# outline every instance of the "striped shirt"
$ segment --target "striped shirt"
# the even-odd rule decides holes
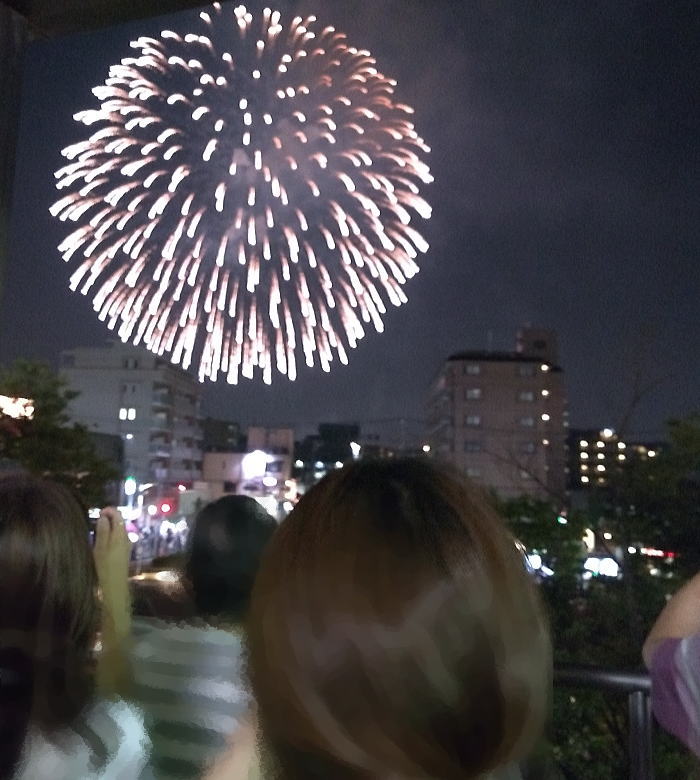
[[[667,730],[683,742],[696,756],[700,757],[700,634],[681,639],[667,639],[660,643],[653,655],[651,665],[652,695],[652,707],[657,720]]]
[[[146,724],[153,745],[150,763],[141,780],[182,780],[199,777],[226,747],[230,737],[247,713],[251,702],[244,680],[244,656],[242,635],[203,625],[186,625],[162,622],[147,618],[134,619],[134,644],[132,660],[136,700],[143,710]]]
[[[132,780],[138,777],[145,767],[150,750],[142,719],[137,710],[124,702],[99,701],[87,709],[74,725],[48,737],[35,729],[30,729],[25,742],[19,766],[12,780],[38,780],[45,777],[54,780]]]

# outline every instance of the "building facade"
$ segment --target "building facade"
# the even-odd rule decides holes
[[[124,443],[124,475],[132,475],[141,483],[156,483],[162,485],[181,483],[188,484],[200,479],[202,466],[201,391],[199,383],[189,374],[161,358],[133,346],[114,343],[104,348],[78,348],[61,353],[61,372],[71,388],[80,394],[69,405],[72,418],[94,432],[118,435]]]
[[[569,487],[570,491],[585,490],[595,487],[605,486],[617,470],[624,469],[627,464],[636,460],[654,459],[665,446],[663,442],[641,442],[634,440],[624,440],[611,428],[593,429],[577,429],[571,430],[568,443],[569,471]]]
[[[511,352],[467,351],[450,356],[439,372],[431,387],[428,405],[428,443],[434,456],[451,463],[472,478],[506,498],[527,494],[535,497],[564,499],[566,493],[568,413],[563,371],[559,365],[555,333],[544,330],[528,328],[518,331],[515,350]]]

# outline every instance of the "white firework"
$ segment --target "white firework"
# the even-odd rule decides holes
[[[417,258],[429,248],[412,223],[431,214],[420,188],[433,180],[424,158],[429,150],[411,122],[412,109],[394,100],[395,82],[379,73],[369,52],[352,47],[332,26],[317,30],[315,17],[295,18],[285,25],[279,12],[267,9],[256,18],[242,6],[227,11],[218,2],[199,15],[201,29],[183,36],[171,31],[131,42],[137,54],[112,67],[104,84],[93,90],[100,107],[78,113],[74,119],[93,130],[89,138],[62,150],[69,163],[56,173],[58,188],[67,192],[51,209],[53,215],[78,225],[59,246],[65,261],[74,265],[70,288],[93,296],[94,310],[122,340],[142,345],[186,368],[196,364],[200,380],[224,377],[233,384],[258,372],[270,384],[274,369],[294,380],[299,357],[328,371],[336,356],[343,364],[369,325],[381,332],[387,302],[397,306],[407,301],[403,286],[418,271]]]

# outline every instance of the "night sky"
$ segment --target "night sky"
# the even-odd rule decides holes
[[[422,416],[428,385],[447,354],[464,349],[511,349],[517,327],[527,322],[558,330],[561,363],[566,371],[572,426],[615,426],[629,402],[635,372],[654,387],[637,409],[632,427],[640,436],[655,437],[666,419],[700,409],[698,300],[700,295],[698,130],[699,15],[694,2],[473,0],[465,2],[414,0],[328,0],[279,2],[273,7],[318,15],[320,22],[347,32],[350,44],[371,49],[381,71],[399,81],[397,97],[415,107],[417,129],[433,149],[430,162],[436,181],[426,192],[435,214],[423,232],[432,247],[406,290],[410,303],[387,313],[384,334],[368,333],[345,367],[336,362],[330,375],[302,366],[296,384],[276,375],[270,388],[259,381],[206,386],[206,410],[245,423],[296,423],[301,429],[322,421],[375,421],[406,417],[413,429]],[[169,27],[186,33],[191,12],[29,46],[26,64],[9,263],[0,318],[0,361],[21,356],[56,361],[60,349],[103,343],[111,334],[98,322],[88,299],[68,291],[68,271],[56,249],[66,229],[47,212],[57,197],[52,173],[63,164],[60,149],[84,136],[71,115],[95,104],[89,89],[104,81],[109,65],[130,54],[129,40]]]

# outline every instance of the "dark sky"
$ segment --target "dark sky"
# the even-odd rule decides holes
[[[614,426],[628,404],[635,372],[657,385],[638,407],[632,426],[640,435],[655,436],[665,419],[700,409],[699,245],[698,148],[699,17],[696,2],[569,0],[548,3],[519,0],[332,0],[280,3],[274,7],[310,13],[346,32],[351,43],[372,50],[382,72],[399,80],[398,97],[415,107],[418,129],[433,149],[430,162],[436,181],[427,193],[435,214],[424,232],[432,247],[407,289],[409,304],[389,311],[382,336],[371,332],[350,355],[350,366],[336,365],[331,374],[303,368],[295,384],[279,376],[270,389],[259,381],[207,387],[208,411],[246,422],[313,424],[320,421],[420,419],[430,379],[450,351],[487,347],[490,331],[494,348],[511,349],[517,326],[528,322],[557,329],[569,391],[572,426]],[[90,89],[104,80],[109,66],[128,53],[131,38],[163,30],[163,18],[95,33],[30,45],[26,65],[9,264],[0,320],[0,361],[22,356],[55,360],[60,349],[102,343],[109,334],[93,313],[89,300],[68,291],[68,272],[56,249],[65,229],[47,213],[56,196],[53,173],[62,163],[60,148],[83,137],[71,115],[93,104]],[[187,31],[187,13],[167,21],[167,25]]]

